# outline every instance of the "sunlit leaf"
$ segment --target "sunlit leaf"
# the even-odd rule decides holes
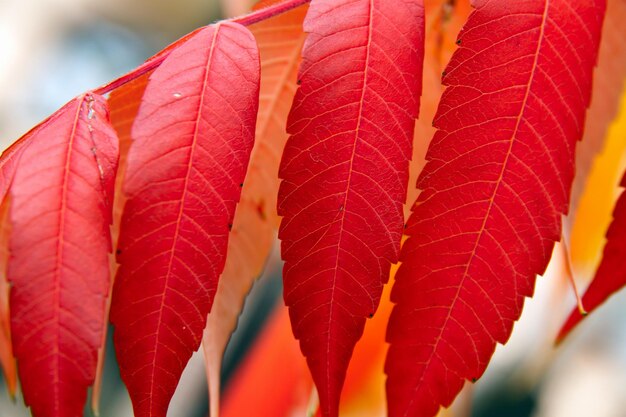
[[[284,152],[279,174],[283,180],[279,192],[278,213],[283,216],[279,236],[282,241],[282,256],[285,261],[284,273],[285,299],[290,311],[294,333],[307,360],[320,396],[320,406],[324,417],[337,416],[341,389],[354,345],[361,336],[366,318],[373,316],[378,306],[383,284],[387,281],[391,264],[397,260],[404,221],[403,210],[406,194],[414,126],[419,107],[424,40],[423,6],[421,1],[320,0],[312,2],[304,24],[305,31],[309,33],[303,49],[303,60],[299,72],[299,88],[288,120],[287,131],[291,134]]]
[[[7,278],[7,266],[9,258],[9,241],[11,229],[9,214],[10,199],[6,196],[0,207],[0,362],[9,393],[14,398],[16,393],[17,385],[17,371],[11,343],[9,304],[9,284]]]
[[[604,1],[559,1],[537,0],[518,2],[502,0],[480,0],[459,36],[459,48],[444,73],[443,82],[447,85],[434,123],[438,129],[427,154],[428,162],[417,183],[421,193],[413,209],[400,259],[402,263],[395,279],[392,300],[396,305],[390,319],[387,339],[391,344],[386,363],[389,416],[434,416],[441,405],[449,406],[467,380],[475,380],[482,375],[497,343],[506,342],[521,311],[525,297],[532,294],[536,274],[545,271],[554,243],[561,238],[561,216],[566,212],[574,169],[574,148],[582,133],[585,112],[590,100],[592,71],[597,51],[604,8]]]
[[[279,184],[278,167],[287,136],[285,125],[296,88],[297,72],[301,49],[305,38],[302,25],[307,8],[303,6],[286,13],[251,26],[250,30],[255,36],[259,48],[261,63],[260,99],[255,142],[228,243],[228,253],[211,312],[208,317],[203,340],[210,400],[211,416],[218,417],[219,404],[221,361],[228,341],[237,324],[237,319],[242,309],[244,301],[254,281],[261,273],[272,246],[279,220],[276,211],[276,202]]]
[[[173,51],[151,76],[132,130],[133,141],[128,157],[124,187],[127,199],[122,220],[117,256],[120,265],[115,283],[111,311],[111,320],[115,327],[114,340],[122,377],[129,390],[136,416],[164,417],[181,374],[193,351],[198,349],[225,259],[228,237],[253,143],[258,102],[259,64],[258,50],[250,32],[238,24],[224,22],[204,29]]]
[[[101,343],[104,324],[105,301],[109,288],[109,267],[111,207],[113,198],[113,188],[118,156],[118,139],[108,121],[108,112],[104,98],[87,93],[68,104],[32,135],[30,142],[20,158],[11,189],[11,220],[13,224],[10,239],[11,258],[7,269],[10,283],[11,331],[24,399],[35,417],[47,416],[56,417],[81,415],[88,388],[94,381],[98,349]]]

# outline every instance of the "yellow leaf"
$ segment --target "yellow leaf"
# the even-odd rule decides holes
[[[590,277],[600,261],[601,252],[605,242],[605,233],[612,219],[612,213],[615,202],[619,194],[619,181],[626,165],[625,161],[626,151],[626,93],[622,100],[622,109],[620,115],[610,128],[605,142],[604,149],[597,157],[592,166],[579,202],[571,234],[571,256],[574,270],[584,276]]]
[[[600,47],[597,67],[594,72],[592,100],[586,116],[585,129],[582,142],[578,144],[576,164],[577,172],[572,192],[571,207],[575,210],[582,192],[587,188],[586,179],[595,157],[603,148],[608,128],[619,112],[620,99],[626,75],[626,44],[624,40],[624,22],[626,18],[626,2],[622,0],[608,0]]]
[[[578,145],[576,163],[577,172],[572,191],[570,215],[566,220],[566,233],[569,229],[571,244],[571,254],[574,267],[579,273],[588,274],[597,265],[605,231],[610,220],[617,187],[617,175],[621,175],[619,164],[624,148],[622,144],[626,131],[619,127],[621,122],[609,132],[609,126],[618,114],[626,71],[626,44],[624,40],[624,22],[626,18],[626,2],[619,0],[608,0],[598,60],[598,65],[595,71],[591,105],[587,113],[585,129],[582,142]]]

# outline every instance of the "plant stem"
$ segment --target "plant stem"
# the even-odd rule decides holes
[[[157,54],[133,70],[115,79],[108,83],[93,90],[93,94],[104,95],[136,79],[160,66],[163,61],[167,58],[174,49],[205,27],[201,27],[173,43]],[[312,0],[285,0],[245,15],[225,20],[247,26],[266,20],[272,17],[286,12],[307,3]]]
[[[248,26],[286,12],[311,1],[312,0],[288,0],[274,4],[268,7],[256,11],[243,16],[237,17],[229,20],[245,26]]]
[[[149,60],[144,63],[130,72],[108,83],[93,90],[93,93],[100,95],[107,94],[133,80],[158,67],[169,54],[169,53],[160,57],[160,59]]]

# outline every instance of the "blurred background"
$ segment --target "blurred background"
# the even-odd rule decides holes
[[[154,53],[193,29],[222,18],[247,12],[253,0],[23,0],[0,0],[0,146],[4,149],[21,135],[73,97],[86,90],[94,88],[132,69]],[[586,320],[580,328],[557,349],[553,344],[555,335],[574,303],[574,296],[566,277],[562,247],[558,246],[546,276],[538,278],[535,297],[529,301],[509,343],[499,347],[484,377],[477,384],[469,384],[451,409],[441,413],[448,417],[588,417],[626,417],[626,293],[620,294]],[[225,408],[248,411],[229,412],[233,417],[266,416],[252,411],[261,409],[254,401],[281,401],[281,372],[272,372],[272,366],[285,368],[286,353],[298,348],[289,338],[290,332],[282,304],[279,256],[275,252],[264,275],[254,287],[225,359],[223,378],[226,395]],[[381,358],[363,363],[363,380],[346,394],[343,416],[384,417],[383,378]],[[192,358],[170,407],[169,417],[205,417],[209,411],[202,353]],[[621,114],[608,132],[614,146],[599,157],[591,171],[609,169],[601,160],[618,153],[620,161],[607,176],[612,196],[601,210],[609,215],[588,216],[598,231],[590,231],[599,243],[610,218],[611,202],[618,193],[617,183],[624,166],[623,156],[626,145],[626,106],[622,105]],[[120,380],[109,336],[101,406],[101,417],[131,417],[132,413],[127,393]],[[594,269],[601,246],[597,244],[577,251],[573,259],[575,276],[584,288]],[[0,385],[0,417],[29,416],[20,396],[14,402]],[[285,416],[305,416],[311,395],[309,391],[302,396],[303,407],[294,406]],[[259,375],[259,367],[245,357],[264,362],[268,373]],[[88,406],[84,415],[92,416]]]

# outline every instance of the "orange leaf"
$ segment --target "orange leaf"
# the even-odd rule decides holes
[[[249,27],[257,40],[261,58],[260,106],[257,120],[256,139],[243,188],[240,202],[237,208],[229,240],[226,264],[219,283],[213,307],[208,319],[203,341],[204,351],[207,365],[206,369],[210,395],[211,416],[216,417],[219,409],[220,375],[222,357],[228,341],[235,327],[246,296],[255,280],[261,273],[275,237],[275,229],[278,222],[276,211],[276,202],[279,184],[278,169],[283,148],[287,138],[284,126],[295,91],[300,51],[305,38],[302,26],[307,7],[303,6]]]
[[[606,15],[603,27],[597,67],[594,72],[592,100],[587,114],[583,138],[576,155],[576,166],[577,170],[576,179],[573,186],[571,204],[573,214],[576,210],[587,179],[587,175],[596,156],[603,148],[608,128],[617,115],[626,75],[626,42],[624,42],[624,23],[626,19],[626,2],[622,0],[608,0]],[[620,173],[615,174],[618,178]]]
[[[110,114],[111,122],[117,133],[119,138],[120,148],[120,156],[118,172],[115,185],[116,191],[113,212],[113,238],[114,246],[116,246],[123,207],[126,200],[126,196],[122,191],[122,186],[125,176],[128,151],[132,142],[131,133],[132,126],[138,113],[142,98],[149,79],[153,71],[147,73],[116,90],[109,97]]]
[[[151,71],[115,90],[108,99],[110,110],[111,123],[118,134],[120,154],[118,169],[115,185],[115,193],[113,207],[113,218],[112,237],[113,247],[116,247],[119,234],[119,228],[126,197],[122,189],[123,181],[126,169],[126,162],[131,142],[131,128],[140,106],[142,96],[143,96]],[[95,380],[91,397],[91,407],[95,415],[99,414],[99,406],[101,395],[108,327],[104,327],[102,343],[98,353],[98,361]],[[114,258],[110,256],[111,281],[109,295],[107,299],[105,318],[109,316],[111,300],[111,291],[118,265]]]
[[[599,263],[605,241],[605,233],[612,219],[612,214],[617,198],[621,191],[618,186],[626,160],[626,94],[625,94],[621,113],[607,133],[602,152],[597,154],[586,178],[580,177],[580,181],[585,181],[584,190],[578,201],[578,206],[575,213],[567,219],[572,226],[570,237],[571,258],[575,273],[585,279],[590,279]]]
[[[287,308],[281,303],[270,318],[245,360],[234,376],[225,393],[221,417],[263,416],[278,417],[303,416],[313,384],[307,370],[306,364],[291,331]],[[300,410],[297,414],[294,410]]]
[[[423,91],[419,115],[415,128],[413,147],[413,154],[410,169],[409,185],[405,207],[405,218],[409,217],[412,205],[420,192],[415,186],[419,174],[424,167],[427,148],[436,130],[432,124],[444,87],[441,82],[441,75],[446,65],[456,48],[456,38],[462,26],[466,21],[471,9],[468,0],[425,0],[426,24],[424,71]]]
[[[591,274],[599,262],[604,242],[604,234],[610,222],[614,203],[618,193],[617,185],[622,171],[620,163],[624,147],[624,134],[617,132],[608,137],[610,122],[615,119],[619,111],[626,73],[626,42],[624,42],[624,21],[626,21],[626,2],[621,0],[608,0],[598,60],[598,66],[594,74],[593,94],[590,109],[588,109],[583,141],[579,145],[576,157],[577,172],[572,193],[571,215],[565,220],[570,231],[572,261],[576,270],[586,275]]]

